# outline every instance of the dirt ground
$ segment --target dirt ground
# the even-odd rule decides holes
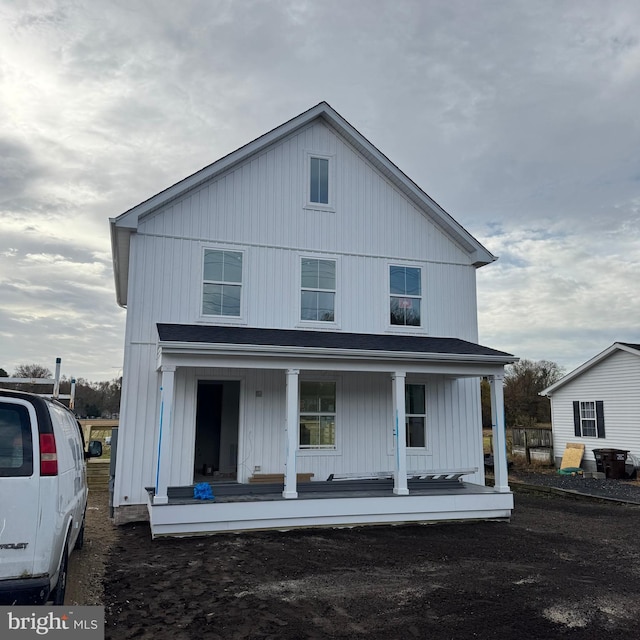
[[[201,538],[151,540],[148,525],[138,524],[114,530],[106,520],[106,497],[95,493],[91,498],[85,550],[73,554],[67,603],[106,604],[106,639],[294,639],[359,638],[389,640],[409,638],[512,638],[525,639],[640,637],[640,507],[518,493],[512,523],[474,523],[230,534]],[[104,567],[104,594],[99,578]]]
[[[118,529],[112,526],[109,519],[108,492],[91,490],[89,494],[85,530],[85,540],[83,549],[74,551],[71,555],[69,566],[69,574],[65,599],[66,605],[104,605],[104,595],[103,578],[108,557],[115,542],[118,538]]]

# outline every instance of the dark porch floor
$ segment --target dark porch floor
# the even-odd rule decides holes
[[[362,480],[321,481],[297,483],[298,500],[376,497],[408,497],[393,495],[393,479],[368,479]],[[242,484],[234,482],[209,482],[214,496],[214,502],[220,503],[241,502],[272,501],[285,500],[282,494],[284,487],[282,483]],[[408,479],[409,496],[469,494],[477,494],[494,493],[494,488],[454,480]],[[169,504],[201,504],[206,501],[193,498],[194,486],[184,486],[168,487]],[[153,488],[148,488],[149,494],[153,497]]]

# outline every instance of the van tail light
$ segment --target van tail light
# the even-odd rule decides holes
[[[58,467],[57,454],[54,434],[40,434],[40,476],[56,476],[58,473]]]

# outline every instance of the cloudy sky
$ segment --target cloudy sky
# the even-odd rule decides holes
[[[617,341],[640,342],[640,5],[639,1],[461,0],[0,0],[0,366],[12,374],[17,364],[37,362],[53,369],[56,356],[63,357],[62,373],[95,381],[114,378],[121,373],[125,312],[115,302],[108,220],[324,99],[328,102],[495,254],[499,261],[478,271],[480,342],[525,358],[555,360],[568,371]]]

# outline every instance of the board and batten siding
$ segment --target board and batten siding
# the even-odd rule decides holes
[[[554,392],[551,399],[552,413],[554,450],[556,458],[562,458],[567,442],[579,442],[585,445],[584,461],[596,465],[592,449],[611,448],[628,450],[634,455],[640,457],[640,357],[624,351],[618,350]],[[574,433],[573,401],[599,401],[603,401],[605,432],[606,438],[576,437]]]
[[[281,370],[256,370],[211,368],[179,369],[176,374],[170,486],[191,485],[194,480],[194,464],[197,386],[199,380],[234,380],[240,382],[238,457],[238,480],[245,483],[258,466],[261,473],[283,473],[285,453],[285,372]],[[337,382],[336,451],[298,450],[296,464],[298,472],[314,473],[314,480],[325,480],[333,473],[368,473],[394,470],[392,387],[390,374],[345,372],[302,372],[300,378],[333,380]],[[481,447],[479,383],[476,379],[451,380],[436,376],[409,376],[408,382],[425,384],[427,392],[427,450],[407,450],[407,467],[409,471],[478,468],[478,472],[467,479],[484,484],[483,462],[478,457]],[[124,438],[119,442],[118,465],[122,464],[114,492],[114,506],[141,504],[146,500],[144,488],[155,484],[159,419],[160,375],[141,376],[127,389],[138,398],[134,417],[138,428],[122,432]],[[133,366],[152,371],[156,353],[141,344],[133,349]]]
[[[226,323],[265,328],[329,328],[335,331],[381,334],[404,331],[389,325],[389,264],[419,266],[422,270],[422,327],[410,329],[413,333],[477,341],[476,274],[468,253],[327,124],[318,120],[141,218],[136,233],[131,235],[123,397],[114,506],[145,503],[144,487],[154,485],[157,455],[160,375],[157,371],[157,323]],[[197,379],[240,379],[240,435],[238,445],[239,480],[246,480],[258,465],[262,472],[282,472],[284,464],[283,429],[285,391],[283,371],[178,369],[175,378],[174,424],[170,484],[191,484],[193,477]],[[385,374],[342,373],[339,377],[339,452],[329,455],[301,452],[297,468],[324,480],[329,474],[392,470],[391,380]],[[483,483],[482,450],[478,380],[447,380],[435,377],[428,379],[429,451],[423,455],[408,451],[408,469],[480,468],[472,480]],[[205,247],[243,251],[243,311],[241,319],[202,317],[202,262]],[[300,262],[302,257],[330,258],[337,262],[336,323],[329,325],[300,323]],[[332,211],[306,206],[309,152],[330,156],[335,186]]]
[[[141,219],[138,232],[157,236],[225,241],[303,249],[380,256],[386,255],[411,259],[430,259],[440,262],[469,264],[469,256],[402,193],[326,125],[317,122],[277,144]],[[307,151],[330,155],[336,166],[335,211],[324,211],[305,207],[307,180]]]
[[[263,246],[250,246],[239,244],[211,243],[136,235],[133,239],[137,261],[145,266],[130,279],[129,313],[134,319],[130,336],[131,341],[157,342],[156,323],[217,323],[221,319],[201,317],[202,295],[202,263],[204,247],[224,247],[243,251],[243,318],[224,321],[264,328],[304,328],[305,324],[300,321],[300,263],[302,257],[309,256],[335,260],[337,268],[336,297],[336,325],[329,328],[348,332],[383,333],[394,330],[389,326],[389,264],[408,264],[422,267],[422,309],[423,327],[415,331],[442,337],[458,337],[472,341],[477,341],[477,324],[475,308],[475,271],[472,267],[415,260],[409,261],[384,257],[364,257],[334,252],[312,252]]]
[[[404,195],[326,125],[317,122],[222,175],[141,219],[137,233],[132,238],[132,253],[137,253],[139,267],[130,269],[130,310],[137,318],[130,340],[148,340],[154,322],[194,322],[200,320],[202,259],[204,247],[219,247],[244,251],[246,312],[242,321],[250,326],[293,329],[298,323],[300,257],[304,255],[335,259],[338,267],[338,330],[381,333],[388,329],[388,265],[396,263],[423,267],[423,297],[426,311],[424,331],[432,335],[477,340],[477,321],[475,271],[467,253]],[[334,212],[305,208],[307,150],[331,155],[336,165],[336,200]]]

